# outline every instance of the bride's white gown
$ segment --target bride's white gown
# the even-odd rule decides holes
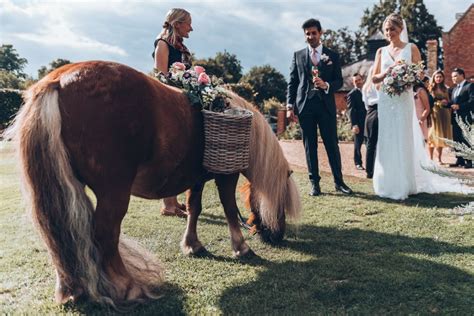
[[[413,91],[410,89],[399,96],[391,97],[379,90],[378,118],[379,122],[379,130],[373,179],[373,184],[376,195],[398,200],[406,199],[409,195],[424,192],[429,193],[452,192],[469,193],[473,190],[461,184],[455,179],[451,179],[439,176],[423,169],[422,166],[435,166],[429,158],[424,143],[423,136],[416,117]],[[382,73],[397,60],[405,60],[407,64],[411,62],[411,44],[407,44],[394,59],[390,56],[386,47],[382,47],[381,62]]]

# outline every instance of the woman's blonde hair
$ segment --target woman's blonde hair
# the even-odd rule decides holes
[[[163,27],[162,31],[157,37],[166,41],[170,44],[174,46],[178,43],[179,40],[175,30],[176,23],[188,21],[191,17],[190,13],[184,9],[178,8],[173,8],[168,11],[162,27]]]
[[[396,13],[391,13],[393,14],[388,15],[384,21],[382,27],[387,23],[389,22],[393,25],[403,30],[403,19],[400,15]]]

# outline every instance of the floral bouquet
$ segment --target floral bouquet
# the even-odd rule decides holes
[[[385,93],[392,97],[395,95],[400,95],[404,92],[411,88],[418,79],[421,79],[419,74],[423,71],[424,65],[422,61],[418,63],[408,64],[403,60],[399,60],[396,64],[383,80],[382,89]]]
[[[182,89],[189,99],[192,104],[206,110],[217,112],[222,112],[229,108],[226,91],[222,86],[223,81],[214,76],[210,77],[206,74],[204,67],[196,66],[191,69],[187,70],[184,64],[179,62],[175,62],[171,66],[167,75],[157,71],[156,75],[157,79],[166,84]]]

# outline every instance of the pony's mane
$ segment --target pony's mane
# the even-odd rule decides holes
[[[259,112],[257,108],[233,92],[228,92],[232,107],[241,107],[252,111],[254,115],[252,123],[252,127],[250,143],[250,161],[249,168],[243,173],[251,183],[253,189],[257,192],[260,203],[260,212],[262,216],[262,220],[265,225],[273,229],[278,229],[278,217],[279,211],[285,210],[287,215],[291,218],[295,218],[299,217],[301,209],[301,205],[298,191],[296,185],[290,176],[291,170],[289,164],[284,155],[277,138],[266,121],[263,115]]]

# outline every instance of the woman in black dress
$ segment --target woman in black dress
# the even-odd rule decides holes
[[[191,31],[193,32],[191,15],[188,11],[178,8],[173,8],[167,13],[162,30],[155,41],[155,49],[152,55],[154,59],[154,66],[156,70],[167,74],[171,65],[176,62],[183,63],[188,69],[191,65],[191,54],[183,42],[183,38],[188,38]],[[172,216],[186,217],[187,213],[184,205],[179,203],[176,196],[163,198],[164,206],[161,211],[161,215]]]

